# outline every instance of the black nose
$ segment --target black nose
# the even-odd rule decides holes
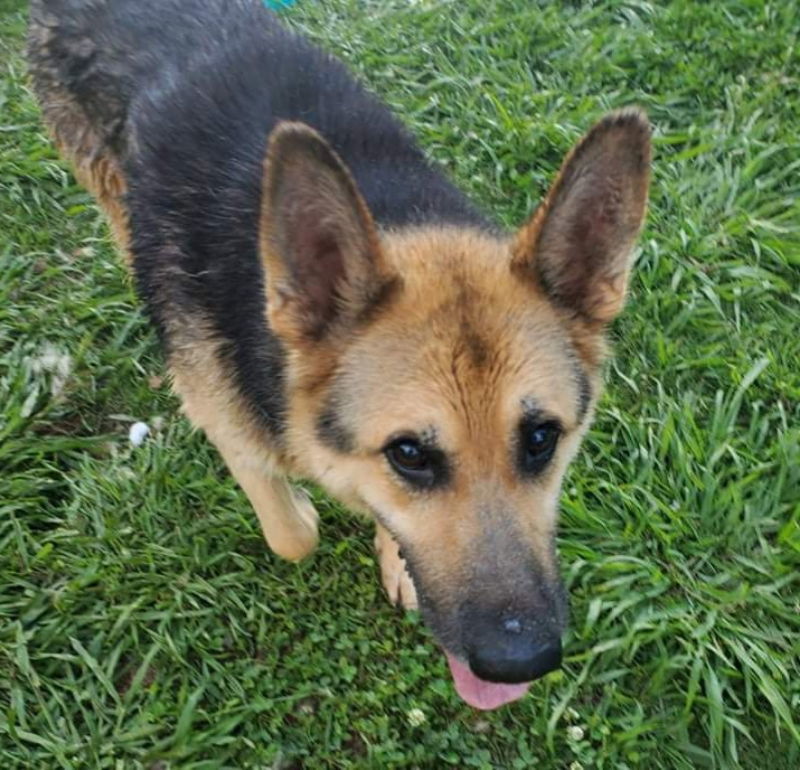
[[[560,667],[562,659],[561,641],[557,638],[544,640],[536,639],[534,634],[525,630],[520,622],[514,619],[510,621],[506,620],[496,634],[481,634],[483,638],[468,651],[468,661],[473,674],[486,681],[501,683],[521,683],[536,679]]]

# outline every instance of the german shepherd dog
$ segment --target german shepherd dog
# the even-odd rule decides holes
[[[34,87],[57,144],[106,213],[165,349],[172,380],[191,422],[204,430],[253,504],[270,549],[288,560],[302,559],[318,543],[317,514],[309,500],[288,484],[287,475],[312,479],[344,503],[373,517],[383,584],[392,602],[419,609],[447,655],[458,693],[476,708],[493,708],[522,696],[530,682],[559,666],[567,609],[553,545],[561,480],[591,420],[601,384],[605,329],[623,306],[633,249],[646,209],[650,159],[649,122],[636,108],[614,112],[601,119],[571,150],[545,199],[515,235],[506,233],[476,208],[425,156],[400,122],[336,60],[286,28],[255,0],[32,0],[29,51]]]

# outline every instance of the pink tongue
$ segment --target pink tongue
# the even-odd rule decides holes
[[[525,695],[529,687],[529,683],[513,684],[506,684],[494,683],[479,679],[470,669],[468,665],[462,662],[445,650],[446,657],[452,674],[456,690],[461,698],[472,707],[483,710],[490,710],[495,709],[505,704],[519,699]]]

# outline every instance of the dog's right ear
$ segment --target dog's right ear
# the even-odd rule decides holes
[[[260,221],[259,244],[266,275],[267,306],[269,322],[275,332],[293,343],[320,340],[333,330],[353,322],[384,294],[392,279],[385,266],[376,229],[369,211],[345,165],[323,138],[313,129],[302,123],[282,122],[272,131],[265,160]]]

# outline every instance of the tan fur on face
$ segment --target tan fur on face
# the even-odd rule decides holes
[[[313,474],[337,495],[378,513],[383,524],[417,551],[435,550],[438,569],[452,581],[470,564],[468,553],[497,524],[492,515],[509,517],[544,565],[553,566],[550,548],[561,476],[579,441],[584,425],[578,423],[580,391],[575,369],[580,354],[571,343],[571,326],[535,287],[509,270],[511,241],[458,229],[430,229],[384,236],[383,249],[388,262],[405,277],[402,294],[346,347],[332,372],[330,359],[314,371],[314,354],[307,355],[292,403],[289,444],[298,458],[301,472]],[[426,493],[409,490],[389,467],[381,451],[392,436],[423,432],[430,428],[455,465],[451,487]],[[536,482],[519,478],[513,448],[526,399],[533,399],[540,410],[564,424],[566,430],[553,466]],[[314,431],[320,407],[319,381],[327,381],[340,403],[338,418],[356,436],[357,451],[344,456],[321,445]],[[596,369],[589,373],[595,394],[599,386]]]
[[[467,606],[496,617],[506,607],[540,601],[536,611],[558,628],[557,573],[553,546],[561,479],[587,427],[600,387],[599,369],[604,353],[604,328],[623,307],[634,242],[644,217],[649,176],[649,128],[642,112],[627,110],[607,115],[573,148],[540,209],[514,239],[452,227],[431,227],[388,233],[369,249],[382,274],[397,276],[396,289],[367,324],[330,325],[321,340],[291,340],[289,448],[300,473],[313,474],[335,495],[373,513],[407,553],[422,607],[446,644],[464,645],[462,613]],[[410,436],[426,438],[446,456],[447,479],[435,489],[421,490],[409,485],[390,465],[383,450],[394,440]],[[563,430],[553,459],[533,477],[522,469],[519,458],[523,418],[532,411],[538,424],[556,421]],[[372,221],[361,216],[362,242],[372,237]],[[354,318],[359,307],[346,300],[340,316]],[[328,215],[343,220],[336,207],[327,206]]]
[[[649,126],[641,112],[623,109],[600,120],[568,155],[552,188],[531,221],[512,239],[455,227],[431,227],[384,233],[377,244],[374,225],[345,167],[319,134],[291,125],[275,129],[266,166],[262,243],[274,329],[307,318],[276,301],[282,272],[313,257],[330,277],[322,308],[336,307],[310,337],[288,334],[290,391],[289,454],[298,472],[315,477],[340,498],[371,511],[433,576],[431,583],[455,588],[475,559],[499,561],[534,556],[541,570],[554,574],[552,546],[560,481],[585,429],[598,391],[604,327],[623,307],[632,247],[644,215],[649,174]],[[390,467],[382,451],[394,438],[428,435],[448,459],[453,478],[441,489],[425,492],[409,487]],[[554,459],[534,480],[520,471],[515,454],[522,418],[530,409],[564,428]],[[357,323],[366,299],[388,276],[395,288],[376,311],[373,303],[368,323]],[[274,212],[293,211],[308,198],[316,215],[294,223]],[[295,285],[305,303],[320,286],[305,288]],[[335,258],[313,245],[331,241]],[[320,420],[334,426],[328,439],[320,433]],[[311,245],[306,250],[287,247],[292,238]],[[321,193],[315,194],[314,180],[324,180]],[[358,296],[349,288],[357,276]]]

